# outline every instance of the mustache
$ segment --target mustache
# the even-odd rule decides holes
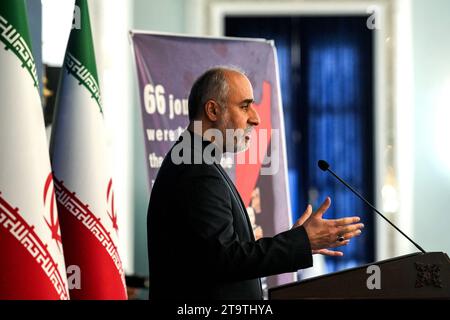
[[[251,134],[252,130],[253,132],[254,126],[250,125],[245,129],[244,130],[244,135],[248,135]]]

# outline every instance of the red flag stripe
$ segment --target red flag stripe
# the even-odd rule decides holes
[[[76,197],[75,193],[67,189],[62,182],[54,178],[55,192],[58,204],[64,208],[80,221],[95,237],[102,245],[106,250],[113,261],[116,268],[120,275],[123,286],[126,292],[125,274],[119,254],[117,246],[116,247],[110,235],[110,234],[97,217],[89,210],[88,206],[84,204]]]
[[[7,201],[0,196],[0,227],[14,236],[17,241],[27,250],[34,260],[40,266],[47,276],[49,281],[53,284],[55,290],[63,300],[68,300],[69,296],[62,277],[58,270],[58,266],[53,259],[47,248],[34,230],[34,226],[30,226],[23,218],[19,212],[18,208],[14,209]]]

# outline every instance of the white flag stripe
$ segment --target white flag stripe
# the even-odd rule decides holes
[[[51,282],[55,284],[55,290],[62,292],[57,287],[64,286],[65,297],[68,298],[67,294],[68,290],[65,266],[61,243],[52,238],[52,231],[45,221],[51,221],[50,210],[52,196],[46,202],[43,196],[46,179],[51,171],[42,109],[38,89],[35,85],[35,80],[27,67],[32,71],[36,69],[30,56],[31,52],[19,33],[14,33],[14,45],[22,54],[18,57],[13,50],[7,50],[2,42],[0,48],[0,64],[1,70],[0,95],[1,99],[0,110],[0,188],[1,196],[10,205],[17,209],[20,215],[33,231],[30,235],[36,248],[40,247],[41,243],[46,247],[39,250],[45,257],[55,262],[58,275],[56,276],[46,272]],[[3,32],[8,32],[11,36],[13,26],[9,25],[7,30],[3,28]],[[2,26],[8,25],[6,19],[2,17]],[[22,65],[26,59],[28,65]],[[48,192],[53,192],[53,188],[49,188]],[[5,260],[9,257],[1,257]]]

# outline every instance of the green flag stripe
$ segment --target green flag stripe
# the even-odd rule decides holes
[[[100,97],[100,92],[99,88],[98,83],[95,78],[84,65],[82,65],[80,61],[73,56],[67,51],[65,59],[65,67],[68,73],[74,76],[79,82],[81,84],[91,93],[91,97],[95,99],[101,112],[102,112],[101,102]]]
[[[69,39],[65,59],[65,66],[68,72],[74,76],[91,94],[92,98],[94,98],[99,106],[100,112],[102,112],[100,94],[95,55],[91,31],[88,5],[87,0],[76,0],[74,11],[74,19],[80,19],[79,29],[76,26],[72,28]]]
[[[9,1],[1,1],[0,8],[0,40],[3,44],[5,50],[10,50],[19,58],[22,63],[22,67],[26,67],[33,80],[35,88],[38,88],[38,80],[35,63],[31,48],[26,10],[24,1],[20,0]]]
[[[31,43],[29,33],[27,14],[26,8],[24,0],[2,0],[0,3],[0,16],[1,16],[12,25],[23,38],[28,47],[31,48]]]

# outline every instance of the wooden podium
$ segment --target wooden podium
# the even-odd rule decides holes
[[[416,253],[385,260],[346,270],[269,289],[269,299],[397,299],[450,299],[450,260],[446,253],[438,252],[431,252],[429,253]],[[379,266],[381,289],[369,289],[367,283],[374,271],[367,268],[372,265]]]

